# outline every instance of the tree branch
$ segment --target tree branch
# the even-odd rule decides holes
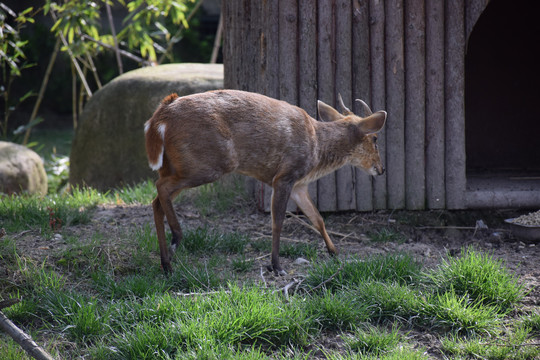
[[[116,60],[118,65],[119,74],[123,74],[123,65],[121,60],[117,37],[115,28],[112,15],[111,8],[109,2],[105,2],[107,13],[108,19],[110,26],[114,42],[114,48],[116,56]]]
[[[14,341],[18,343],[30,356],[37,360],[54,360],[54,358],[50,355],[43,349],[33,341],[31,337],[25,333],[14,324],[0,311],[0,328],[5,331],[8,335],[12,337]]]
[[[143,63],[144,65],[148,66],[152,65],[152,63],[146,60],[121,49],[118,49],[119,54],[137,62]],[[88,35],[84,34],[80,36],[84,40],[88,40],[96,43],[110,50],[115,50],[114,46],[112,46],[101,41],[93,38]]]

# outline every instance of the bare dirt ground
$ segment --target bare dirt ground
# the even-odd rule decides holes
[[[368,257],[375,254],[403,252],[408,253],[428,268],[438,265],[444,256],[458,254],[464,248],[471,246],[478,250],[492,254],[495,259],[501,259],[526,287],[528,294],[517,312],[538,311],[540,304],[540,242],[527,242],[515,237],[504,222],[505,218],[511,218],[529,212],[523,211],[500,210],[496,211],[431,211],[413,212],[409,211],[357,213],[351,212],[324,215],[327,229],[342,257],[353,256]],[[248,235],[251,240],[262,239],[271,242],[270,214],[256,210],[255,206],[241,206],[222,213],[214,212],[203,217],[196,208],[185,204],[175,204],[176,212],[184,229],[194,229],[200,226],[206,226],[222,232],[237,232]],[[76,226],[64,229],[64,234],[73,234],[83,241],[91,238],[97,233],[104,234],[111,244],[130,231],[148,224],[153,230],[153,219],[150,205],[106,205],[97,207],[90,224]],[[249,248],[245,258],[256,259],[253,268],[246,276],[257,281],[264,281],[269,286],[282,287],[294,278],[302,277],[310,265],[305,263],[297,264],[294,259],[282,257],[282,262],[289,276],[276,277],[264,271],[270,257]],[[289,213],[282,232],[282,242],[300,242],[317,244],[319,259],[327,257],[323,241],[318,233],[308,225],[307,219],[299,213]],[[18,248],[39,259],[67,246],[65,240],[59,237],[46,240],[33,232],[21,234]],[[434,358],[438,358],[436,349],[440,346],[436,337],[426,333],[413,331],[408,335],[425,347]],[[374,242],[373,235],[381,231],[386,234],[386,239]],[[488,228],[477,226],[480,219]],[[154,261],[159,267],[159,258],[157,253]],[[24,242],[26,250],[19,248]],[[129,253],[130,249],[120,250]]]
[[[403,252],[411,254],[420,262],[428,267],[436,266],[446,255],[457,255],[464,248],[472,246],[476,249],[493,255],[494,259],[501,259],[508,268],[526,284],[529,293],[524,302],[524,306],[540,306],[540,241],[527,241],[516,237],[505,223],[503,219],[516,217],[529,211],[505,210],[496,211],[402,211],[390,212],[386,211],[363,213],[352,212],[325,214],[325,223],[328,231],[342,257],[354,255],[365,257],[375,254]],[[236,232],[248,235],[250,239],[265,239],[271,241],[271,219],[269,214],[250,208],[232,209],[222,214],[212,213],[205,217],[201,216],[196,208],[189,205],[176,205],[176,212],[184,229],[193,229],[197,227],[204,226],[223,232]],[[153,228],[152,207],[139,205],[99,206],[90,225],[77,226],[77,231],[84,237],[95,231],[112,234],[148,224]],[[319,257],[327,256],[323,241],[318,232],[310,226],[309,221],[300,213],[288,213],[282,232],[282,242],[304,242],[318,245]],[[295,264],[295,259],[282,258],[283,264],[291,276],[297,273],[302,273],[306,264]],[[259,256],[255,268],[268,265],[269,257]],[[381,241],[373,241],[374,234],[383,232]]]

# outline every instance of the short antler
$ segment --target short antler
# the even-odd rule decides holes
[[[349,115],[353,114],[344,104],[341,94],[338,94],[338,101],[340,105],[342,110],[342,114],[345,115]]]
[[[360,103],[364,109],[366,113],[366,116],[369,116],[373,114],[372,110],[371,109],[364,101],[360,99],[356,99],[356,102]]]

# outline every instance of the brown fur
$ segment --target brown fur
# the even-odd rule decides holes
[[[161,102],[162,105],[167,105],[171,103],[179,97],[176,93],[172,93],[164,98]]]
[[[171,199],[184,189],[212,182],[229,172],[236,172],[253,177],[273,187],[272,204],[272,267],[276,273],[283,273],[279,260],[279,239],[288,199],[292,198],[320,232],[330,253],[337,252],[325,229],[323,220],[308,195],[307,184],[349,163],[362,168],[374,176],[384,172],[375,142],[377,132],[385,125],[386,112],[378,112],[365,118],[358,117],[344,107],[343,114],[319,101],[319,116],[327,122],[316,121],[300,108],[259,94],[232,90],[220,90],[182,97],[172,94],[164,99],[150,120],[145,124],[146,146],[149,162],[154,167],[158,167],[160,177],[156,184],[158,195],[153,202],[154,216],[160,249],[162,266],[166,272],[171,270],[170,259],[165,240],[164,219],[166,215],[173,236],[171,247],[175,249],[183,235],[172,205]]]

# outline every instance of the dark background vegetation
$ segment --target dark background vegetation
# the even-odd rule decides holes
[[[26,24],[20,34],[22,40],[28,40],[28,45],[23,49],[28,61],[36,66],[23,70],[20,76],[13,81],[11,99],[18,99],[29,91],[33,91],[34,95],[20,104],[10,117],[9,127],[11,132],[18,127],[27,123],[33,108],[44,74],[55,44],[55,36],[50,30],[54,23],[51,17],[40,12],[36,17],[34,24]],[[67,54],[61,50],[56,60],[38,115],[43,117],[44,121],[35,127],[39,129],[72,129],[72,103],[71,99],[72,81],[70,60]],[[182,39],[173,47],[173,63],[188,62],[209,62],[219,19],[215,6],[207,6],[203,3],[189,24],[189,28],[184,31]],[[106,84],[118,75],[115,54],[111,51],[100,54],[95,61],[99,72],[102,84]],[[31,6],[38,7],[42,5],[43,1],[31,1],[9,0],[2,2],[17,13]],[[113,16],[118,29],[128,12],[113,0]],[[141,64],[123,57],[124,72],[138,68]],[[103,14],[101,26],[104,30],[108,29],[107,18]],[[90,74],[87,78],[92,89],[96,89],[93,78]],[[222,62],[222,57],[219,53],[217,63]],[[3,104],[0,104],[0,113],[4,112]]]

